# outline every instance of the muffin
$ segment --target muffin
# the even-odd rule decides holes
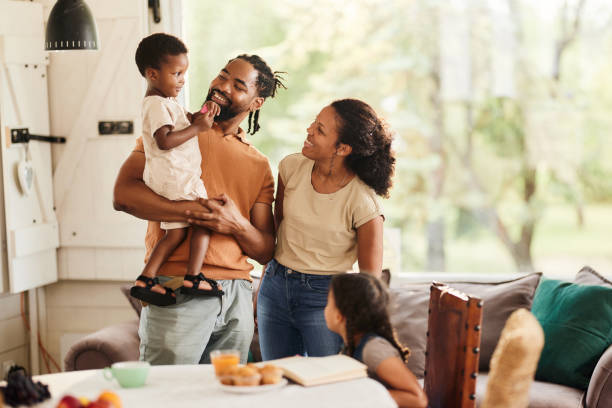
[[[261,375],[256,369],[246,366],[242,366],[237,369],[233,376],[233,384],[237,386],[256,386],[260,384],[261,379]]]
[[[234,377],[237,373],[239,368],[239,366],[228,366],[223,368],[222,368],[217,376],[218,379],[222,384],[227,385],[234,385],[234,380],[233,382]]]
[[[266,364],[268,365],[263,366],[259,371],[262,377],[261,382],[263,384],[276,384],[280,382],[283,376],[283,372],[281,368],[270,364]]]

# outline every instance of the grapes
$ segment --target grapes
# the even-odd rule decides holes
[[[31,377],[27,374],[24,368],[16,365],[11,367],[7,376],[7,385],[4,387],[0,387],[0,391],[3,393],[5,403],[11,406],[24,405],[29,406],[50,398],[50,393],[47,385],[37,382],[33,382]]]

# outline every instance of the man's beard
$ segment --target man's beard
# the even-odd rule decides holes
[[[241,113],[238,109],[236,111],[231,103],[227,106],[220,106],[220,110],[219,114],[214,118],[215,122],[223,122],[228,120],[232,118]],[[205,101],[212,101],[211,97],[214,91],[212,89],[207,96]],[[224,96],[220,91],[216,90],[216,91]],[[225,98],[228,99],[230,98]]]

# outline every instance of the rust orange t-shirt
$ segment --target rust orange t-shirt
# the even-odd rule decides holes
[[[215,123],[211,129],[198,135],[199,146],[202,157],[202,179],[210,198],[224,193],[232,199],[243,216],[250,220],[250,212],[256,202],[271,205],[274,199],[274,181],[268,159],[245,139],[245,133],[241,128],[237,135],[223,133]],[[231,236],[212,232],[202,271],[208,277],[215,279],[248,279],[252,266],[235,239]],[[190,232],[185,240],[161,267],[158,275],[169,276],[183,276],[186,272],[189,250]],[[146,253],[145,262],[148,260],[153,248],[164,234],[159,222],[149,221],[145,239]],[[134,151],[144,153],[142,139],[138,137]]]

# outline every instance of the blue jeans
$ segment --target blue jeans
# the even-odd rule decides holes
[[[280,264],[274,258],[267,266],[259,291],[257,305],[257,314],[260,346],[263,360],[267,360],[296,355],[321,356],[336,354],[341,350],[342,338],[327,328],[324,316],[324,309],[326,305],[331,275],[321,275],[305,274],[294,271]]]

